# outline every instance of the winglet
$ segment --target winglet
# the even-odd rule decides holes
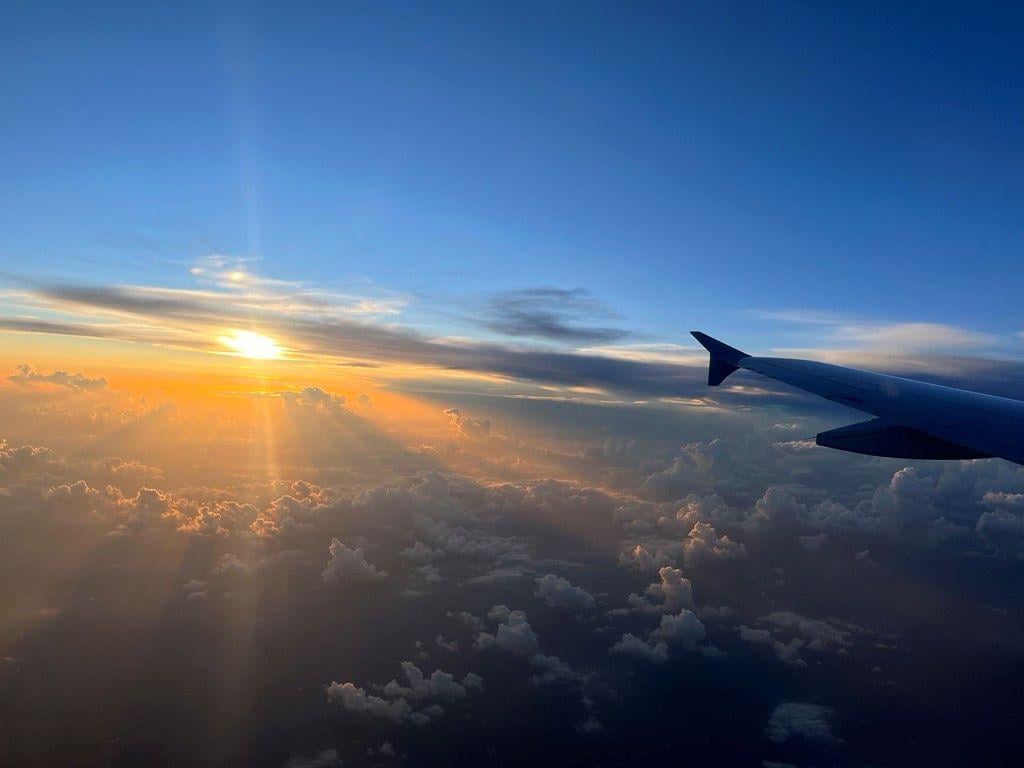
[[[740,367],[739,362],[750,356],[699,331],[691,331],[692,336],[710,353],[710,359],[708,375],[708,386],[717,386]]]

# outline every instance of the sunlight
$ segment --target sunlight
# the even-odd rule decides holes
[[[281,349],[272,338],[248,331],[234,331],[232,335],[219,337],[222,342],[241,356],[252,359],[278,359],[281,355]]]

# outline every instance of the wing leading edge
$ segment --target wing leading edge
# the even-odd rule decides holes
[[[877,417],[868,421],[821,433],[816,437],[819,445],[862,454],[917,459],[961,459],[999,457],[1024,466],[1024,402],[893,376],[806,360],[751,356],[695,330],[692,334],[710,353],[708,385],[717,386],[737,369],[749,370]]]

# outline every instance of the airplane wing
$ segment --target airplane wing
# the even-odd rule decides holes
[[[998,457],[1024,466],[1024,402],[888,375],[806,360],[750,356],[699,331],[691,333],[710,354],[708,384],[715,387],[738,368],[752,371],[877,417],[867,421],[820,433],[815,439],[818,445],[862,454],[915,459],[965,459]]]

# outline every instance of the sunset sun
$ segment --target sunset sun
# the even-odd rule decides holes
[[[242,357],[261,360],[278,359],[281,355],[281,349],[273,339],[263,335],[247,331],[234,331],[229,335],[220,337],[221,342]]]

